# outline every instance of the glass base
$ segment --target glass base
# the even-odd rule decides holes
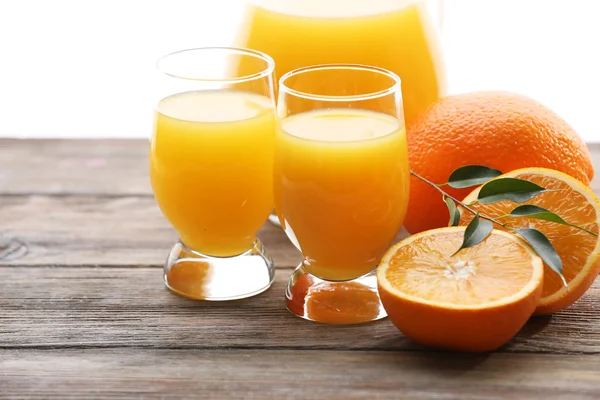
[[[191,299],[215,301],[234,300],[250,297],[263,292],[269,288],[274,280],[274,265],[271,257],[259,240],[255,240],[253,248],[240,255],[231,257],[213,257],[193,251],[180,242],[176,243],[169,255],[164,270],[165,285],[175,293]]]
[[[369,322],[385,318],[387,314],[381,304],[377,288],[377,283],[375,271],[351,281],[335,282],[323,280],[309,273],[302,264],[294,271],[289,281],[286,291],[286,306],[288,310],[299,317],[313,321],[332,324],[357,324]]]
[[[278,227],[281,227],[281,224],[277,215],[274,210],[269,216],[268,219],[269,222],[274,225]]]

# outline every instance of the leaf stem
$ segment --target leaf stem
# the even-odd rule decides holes
[[[449,194],[443,190],[436,184],[423,177],[412,170],[410,170],[410,174],[427,184],[431,186],[439,192],[444,196],[451,199],[456,203],[474,215],[478,215],[478,212],[473,209],[468,205]],[[479,218],[485,219],[489,221],[499,225],[506,228],[506,225],[496,219],[480,214],[479,213]]]
[[[585,232],[593,236],[598,237],[598,234],[595,233],[584,228],[573,224],[567,223],[567,226],[569,226]]]

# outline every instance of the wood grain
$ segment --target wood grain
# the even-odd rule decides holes
[[[291,270],[278,270],[274,286],[263,294],[253,298],[232,302],[202,302],[187,300],[174,295],[163,287],[161,270],[156,268],[20,267],[0,267],[2,286],[0,297],[0,348],[109,347],[182,348],[210,349],[224,348],[307,349],[416,350],[421,348],[401,335],[389,321],[357,326],[332,326],[309,323],[290,314],[284,307],[283,294]],[[581,354],[600,354],[600,288],[597,284],[586,296],[568,310],[551,318],[535,318],[501,351],[518,352]]]
[[[600,388],[600,356],[578,355],[564,356],[546,355],[498,354],[476,356],[441,353],[415,353],[310,350],[297,351],[279,350],[152,350],[124,349],[64,350],[53,349],[45,351],[0,351],[0,397],[38,399],[92,398],[105,399],[131,397],[148,399],[159,398],[201,398],[224,399],[236,398],[301,399],[453,399],[470,400],[493,399],[562,399],[566,400],[597,399]]]
[[[148,141],[144,140],[34,140],[0,139],[0,194],[45,194],[58,195],[71,194],[120,196],[125,195],[133,195],[152,196],[148,176]]]
[[[0,194],[23,195],[21,194],[83,195],[128,196],[132,195],[151,196],[151,189],[148,177],[148,140],[32,140],[0,139]],[[600,192],[600,143],[588,144],[597,173],[591,185],[595,192]]]
[[[191,301],[171,294],[162,284],[162,264],[177,235],[157,210],[147,178],[147,140],[14,140],[0,139],[0,380],[0,398],[34,398],[282,398],[525,399],[597,399],[600,392],[600,282],[572,307],[550,318],[533,318],[511,342],[493,354],[474,356],[427,351],[400,334],[388,320],[361,326],[328,326],[306,322],[291,315],[284,307],[283,292],[291,269],[301,260],[281,230],[266,223],[259,234],[277,264],[276,282],[270,290],[252,299],[221,303]],[[600,143],[589,146],[598,174],[591,186],[600,192]]]
[[[591,155],[595,174],[591,183],[590,182],[590,186],[596,194],[600,194],[600,143],[591,143],[587,145]]]
[[[7,257],[4,261],[0,250],[0,264],[27,265],[55,265],[162,266],[170,249],[177,239],[177,235],[162,215],[153,198],[133,196],[114,197],[33,195],[29,196],[0,196],[0,238],[17,240],[27,246],[28,252],[20,257]],[[298,265],[301,258],[281,229],[266,223],[259,233],[260,238],[270,252],[277,267],[287,268]]]

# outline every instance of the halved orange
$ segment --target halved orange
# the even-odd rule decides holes
[[[597,237],[572,227],[552,222],[523,217],[517,218],[502,218],[503,222],[511,223],[511,227],[528,227],[537,229],[546,235],[563,261],[563,273],[569,288],[565,288],[559,276],[546,265],[543,294],[534,314],[539,315],[548,315],[561,310],[577,301],[589,288],[600,272],[600,242]],[[597,234],[599,230],[600,218],[600,202],[591,189],[571,176],[554,170],[541,168],[525,168],[512,171],[501,176],[517,178],[531,181],[549,190],[522,204],[534,204],[556,213],[567,222],[584,228]],[[472,208],[488,216],[496,217],[508,214],[519,204],[508,201],[489,204],[476,204]],[[466,225],[472,218],[472,214],[462,210],[460,225]],[[464,199],[465,204],[477,199],[479,187]]]
[[[425,231],[407,238],[390,248],[383,258],[377,272],[379,293],[383,305],[394,325],[408,337],[423,345],[444,349],[474,352],[484,352],[496,349],[512,338],[522,327],[532,314],[541,295],[543,280],[543,262],[528,245],[514,235],[494,229],[489,237],[477,246],[465,249],[452,256],[462,243],[465,227],[452,227]]]

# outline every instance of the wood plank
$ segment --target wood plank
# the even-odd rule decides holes
[[[2,286],[0,293],[0,348],[111,347],[178,348],[202,349],[231,348],[406,350],[413,350],[421,348],[401,335],[388,320],[357,326],[330,326],[307,322],[290,314],[284,307],[283,294],[290,270],[278,270],[274,286],[263,294],[253,298],[232,302],[201,302],[184,299],[174,295],[163,287],[161,270],[153,268],[20,267],[0,267]],[[535,318],[501,351],[535,353],[600,354],[600,285],[596,284],[586,296],[568,310],[549,318]]]
[[[162,215],[153,198],[132,196],[115,197],[73,196],[62,197],[37,195],[33,196],[0,196],[0,235],[6,243],[11,240],[26,244],[28,253],[11,252],[3,257],[0,250],[0,264],[33,265],[59,265],[162,266],[177,237],[176,233]],[[281,229],[266,223],[258,235],[270,252],[277,266],[287,268],[298,265],[301,258]]]
[[[239,350],[144,350],[129,349],[53,350],[46,351],[0,351],[0,386],[6,398],[149,398],[228,398],[377,399],[460,399],[465,400],[498,399],[597,399],[600,388],[600,355],[576,355],[566,356],[544,355],[502,354],[475,356],[441,353],[412,353],[310,350],[299,351]]]
[[[148,140],[34,140],[0,139],[0,194],[96,194],[119,195],[138,195],[151,196],[151,191],[148,176]]]
[[[151,190],[148,178],[148,140],[32,140],[0,139],[0,194],[69,194],[136,195],[151,196]],[[597,173],[591,185],[595,192],[600,192],[600,143],[588,144]]]
[[[591,143],[587,145],[590,151],[595,173],[592,181],[590,184],[590,186],[597,195],[600,194],[600,143]]]

